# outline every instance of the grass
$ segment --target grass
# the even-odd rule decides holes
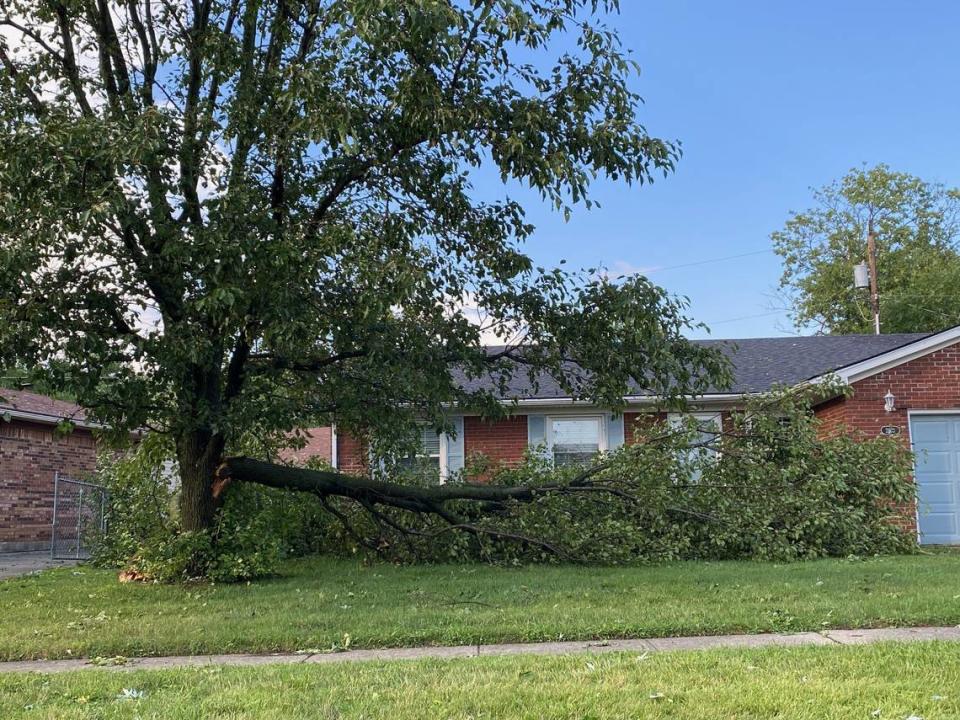
[[[60,675],[0,675],[0,717],[69,720],[76,718],[155,718],[306,719],[389,718],[393,720],[420,718],[570,718],[598,720],[626,718],[682,718],[686,720],[772,718],[832,720],[858,718],[943,720],[960,716],[960,644],[926,643],[847,647],[812,647],[780,649],[552,657],[521,656],[462,660],[234,668],[212,667],[165,671],[107,672],[89,670]]]
[[[280,577],[255,583],[226,586],[164,586],[117,583],[115,573],[87,567],[61,569],[0,582],[0,659],[15,659],[278,651],[447,644],[664,636],[960,623],[960,553],[938,554],[858,560],[826,560],[781,565],[755,562],[682,563],[626,568],[535,567],[506,569],[477,566],[402,567],[319,558],[288,561]]]

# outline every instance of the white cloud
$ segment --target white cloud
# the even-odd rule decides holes
[[[464,292],[460,299],[451,299],[447,306],[450,314],[460,314],[479,327],[481,342],[484,346],[515,345],[522,343],[524,333],[523,328],[515,323],[507,323],[499,321],[480,305],[474,293]]]

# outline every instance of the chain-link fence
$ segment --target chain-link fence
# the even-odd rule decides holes
[[[85,559],[90,557],[91,549],[106,530],[106,491],[102,486],[70,478],[58,472],[55,475],[51,554],[53,559]]]

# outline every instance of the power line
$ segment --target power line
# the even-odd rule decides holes
[[[917,310],[940,316],[948,320],[957,321],[957,316],[940,310],[906,302],[900,299],[906,297],[926,297],[935,298],[940,297],[945,298],[954,296],[948,295],[931,295],[924,293],[891,293],[886,295],[881,295],[881,299],[886,299]],[[704,325],[711,326],[790,313],[793,309],[787,308],[761,313],[747,315],[713,321],[705,321]],[[837,300],[841,299],[839,292],[833,299]]]
[[[912,292],[906,293],[894,291],[889,293],[879,293],[879,299],[889,301],[898,302],[914,309],[943,317],[950,320],[957,320],[955,316],[940,310],[925,307],[904,301],[900,298],[911,298],[920,297],[929,299],[953,297],[953,294],[934,294],[919,292]],[[775,252],[772,248],[667,266],[652,268],[643,275],[649,275],[658,272],[705,265]],[[790,313],[793,309],[786,308],[767,312],[747,315],[713,321],[705,321],[706,326],[711,326]],[[853,288],[843,290],[832,297],[832,301],[847,300],[857,300],[848,296]]]
[[[655,267],[643,274],[647,275],[658,272],[683,268],[692,267],[721,262],[752,256],[774,252],[773,248],[754,251],[721,257],[662,267]]]
[[[705,324],[709,326],[734,322],[751,319],[766,317],[788,313],[792,310],[789,309],[782,309],[773,311],[731,318],[715,321],[706,321]]]
[[[642,274],[647,275],[659,272],[705,265],[775,252],[771,247],[767,249],[759,250],[667,266],[652,268]],[[916,305],[898,299],[906,297],[944,298],[953,296],[918,292],[904,293],[895,291],[890,293],[880,293],[880,300],[894,301],[921,311],[939,315],[945,318],[954,319],[951,315],[942,311]],[[740,316],[713,321],[704,321],[706,325],[711,326],[778,315],[787,314],[793,310],[785,308],[768,312]],[[843,290],[831,298],[833,301],[853,299],[846,297],[852,288]]]

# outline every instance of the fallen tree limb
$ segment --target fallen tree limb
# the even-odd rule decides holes
[[[501,529],[485,527],[469,521],[458,514],[457,503],[474,502],[480,505],[508,502],[531,503],[537,498],[552,493],[586,494],[591,493],[604,493],[623,498],[628,495],[623,489],[592,483],[590,479],[607,467],[602,462],[588,468],[566,483],[531,486],[509,486],[474,484],[451,484],[425,487],[383,481],[331,471],[315,470],[286,466],[244,457],[226,458],[218,469],[213,491],[218,498],[233,481],[253,483],[270,487],[310,493],[320,498],[326,508],[341,520],[350,535],[370,546],[352,527],[347,519],[328,502],[332,498],[345,498],[358,502],[381,527],[385,525],[402,535],[427,537],[453,531],[465,532],[479,538],[483,536],[526,543],[561,557],[568,556],[563,549],[540,538]],[[379,506],[435,516],[447,524],[438,532],[426,533],[402,526],[378,510]]]
[[[435,505],[459,500],[489,502],[512,500],[531,503],[538,496],[552,492],[585,492],[594,491],[615,492],[602,486],[589,484],[589,479],[602,469],[602,464],[586,470],[568,483],[537,486],[504,486],[481,484],[453,484],[425,487],[383,481],[331,471],[312,470],[281,465],[244,457],[226,458],[218,470],[216,491],[218,496],[232,480],[261,484],[271,487],[308,492],[325,497],[333,496],[350,498],[359,501],[369,501],[415,511],[419,509],[426,510]]]

